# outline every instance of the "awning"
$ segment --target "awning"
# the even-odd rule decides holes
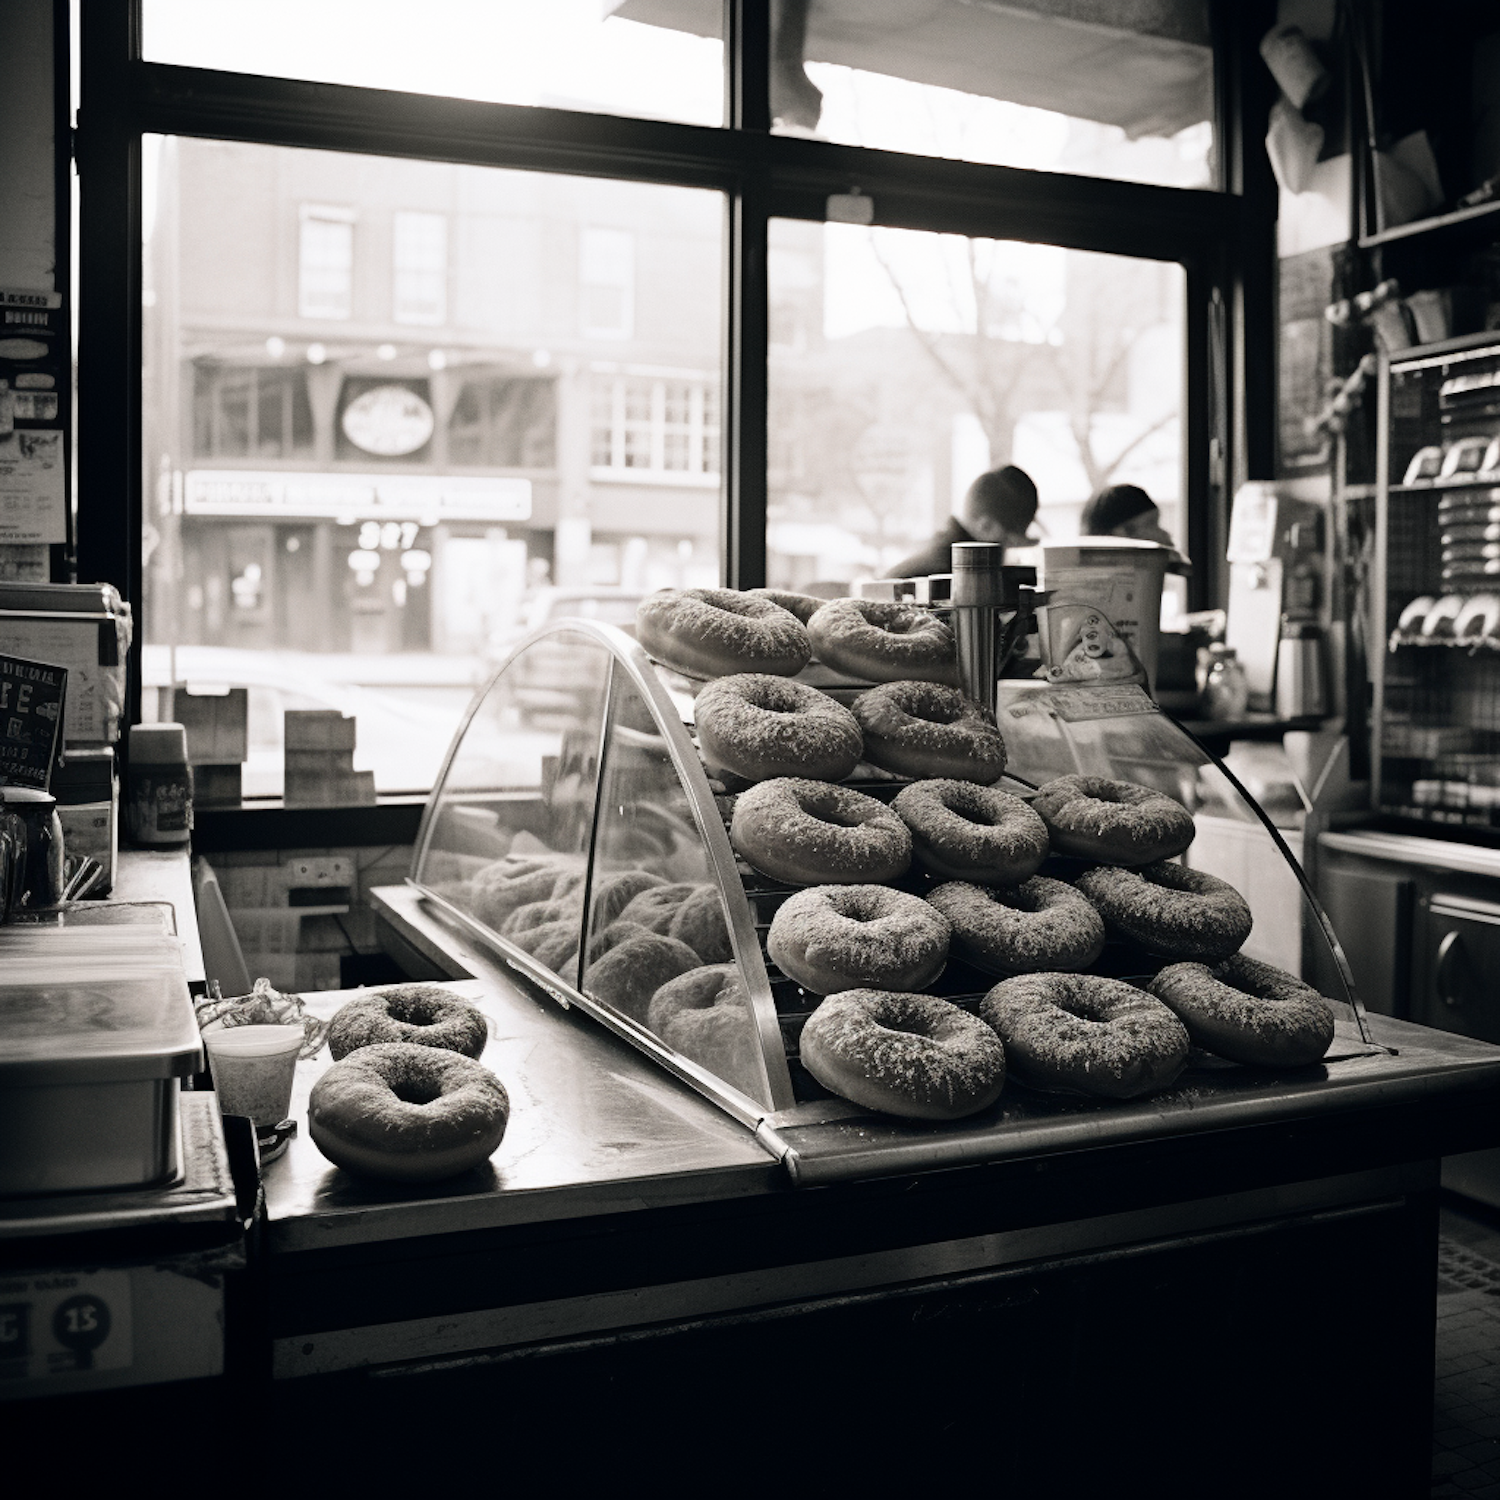
[[[805,60],[838,64],[1122,127],[1128,137],[1170,135],[1212,117],[1212,53],[1205,0],[1010,0],[811,0]],[[718,0],[623,0],[613,13],[621,18],[704,36],[720,36],[723,10]]]

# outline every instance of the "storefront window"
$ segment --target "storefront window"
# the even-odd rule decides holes
[[[251,757],[242,781],[250,796],[281,787],[281,709],[334,706],[359,717],[358,768],[375,770],[379,791],[426,790],[472,690],[523,632],[560,612],[628,621],[649,588],[717,582],[723,200],[716,192],[188,138],[146,138],[143,430],[148,507],[144,521],[143,712],[168,713],[171,685],[250,687]],[[600,374],[601,355],[635,362]],[[412,204],[460,203],[451,213]]]
[[[267,365],[239,368],[199,364],[194,367],[193,424],[195,454],[200,457],[255,457],[281,459],[312,452],[313,422],[304,372]]]
[[[1039,489],[1036,538],[1061,541],[1076,536],[1084,502],[1104,485],[1129,482],[1146,488],[1180,546],[1185,536],[1181,499],[1184,274],[1181,266],[1014,242],[774,220],[769,265],[772,327],[796,331],[770,345],[767,570],[772,586],[794,588],[882,577],[947,524],[978,474],[1006,463],[1025,468]]]

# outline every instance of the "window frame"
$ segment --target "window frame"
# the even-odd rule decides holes
[[[1251,62],[1263,5],[1213,5],[1219,174],[1216,190],[1171,188],[853,147],[771,132],[769,112],[770,0],[724,0],[726,123],[709,127],[545,107],[498,104],[151,63],[142,60],[140,0],[93,0],[80,9],[81,102],[76,139],[81,208],[77,571],[82,579],[113,582],[130,601],[140,600],[142,579],[141,144],[145,134],[176,135],[714,189],[725,195],[725,339],[720,426],[725,497],[720,529],[722,575],[729,587],[752,587],[766,580],[767,227],[772,217],[824,221],[828,196],[857,190],[873,199],[874,225],[1040,243],[1180,263],[1186,272],[1183,486],[1190,553],[1198,564],[1189,601],[1197,609],[1224,598],[1228,497],[1236,481],[1272,470],[1274,398],[1274,191],[1255,130],[1240,128],[1260,106]],[[129,677],[128,721],[140,718],[139,629]]]

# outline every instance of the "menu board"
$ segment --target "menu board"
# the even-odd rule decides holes
[[[0,784],[48,790],[61,729],[63,704],[68,674],[65,668],[0,654]]]

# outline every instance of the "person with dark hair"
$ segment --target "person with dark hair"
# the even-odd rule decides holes
[[[1162,525],[1158,507],[1145,490],[1134,484],[1116,484],[1103,488],[1087,502],[1080,518],[1080,536],[1117,536],[1156,542],[1170,550],[1166,571],[1184,575],[1191,572],[1191,565],[1178,553],[1175,541]]]
[[[1028,533],[1038,508],[1038,490],[1028,474],[1017,466],[1007,465],[980,475],[970,486],[964,497],[960,516],[952,518],[922,549],[897,563],[885,576],[892,578],[910,578],[952,572],[951,547],[955,542],[991,542],[1018,548],[1034,545],[1038,539]]]

